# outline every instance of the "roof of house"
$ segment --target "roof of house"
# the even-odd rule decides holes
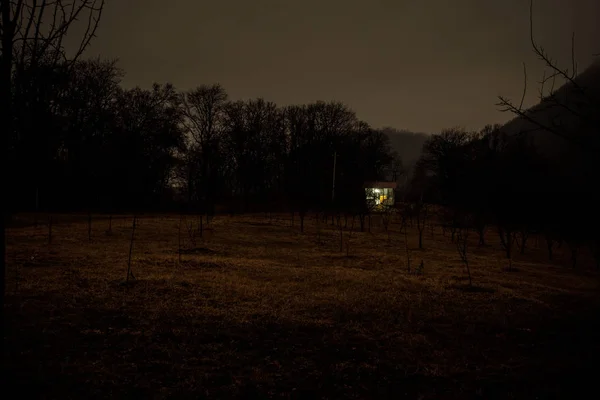
[[[378,181],[376,182],[365,182],[364,184],[364,188],[385,188],[396,189],[397,187],[397,183],[395,182]]]

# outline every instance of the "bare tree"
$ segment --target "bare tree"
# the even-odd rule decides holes
[[[517,135],[523,136],[537,130],[549,138],[554,137],[564,140],[557,148],[561,151],[560,160],[553,160],[562,167],[564,174],[570,178],[560,194],[569,193],[569,198],[573,199],[570,204],[561,204],[559,215],[555,213],[547,218],[562,219],[563,223],[558,230],[550,226],[546,227],[545,232],[549,258],[552,259],[552,250],[557,239],[569,239],[572,262],[575,266],[577,259],[577,250],[585,240],[598,240],[597,224],[600,216],[597,210],[598,196],[593,189],[596,185],[600,171],[597,154],[600,149],[600,139],[597,133],[600,128],[600,116],[597,111],[600,106],[600,98],[595,88],[586,86],[597,70],[593,65],[589,70],[592,75],[586,75],[587,70],[579,75],[575,54],[575,35],[571,36],[571,64],[566,68],[559,65],[536,39],[534,33],[534,19],[533,0],[529,2],[529,39],[532,49],[550,73],[542,76],[538,90],[539,104],[529,109],[523,109],[523,103],[528,90],[528,78],[527,69],[524,64],[524,83],[520,101],[516,103],[500,95],[498,105],[502,110],[516,115],[515,123],[520,129]],[[572,158],[566,158],[562,151],[570,147]],[[573,224],[577,219],[586,220],[585,224]],[[521,239],[521,251],[524,250],[525,237]]]
[[[194,155],[188,162],[198,167],[191,169],[196,171],[196,176],[188,176],[188,189],[190,198],[195,195],[198,200],[203,202],[207,217],[207,224],[209,220],[209,215],[213,212],[217,173],[219,165],[218,158],[220,136],[222,131],[223,113],[227,98],[227,93],[220,84],[210,85],[203,85],[184,93],[181,97],[185,119],[184,125],[191,139],[191,148]]]
[[[181,263],[182,244],[181,237],[181,231],[183,220],[183,213],[180,213],[178,225],[178,265],[182,264]]]
[[[467,271],[469,282],[469,286],[472,286],[472,280],[469,263],[468,256],[468,245],[469,233],[470,229],[468,223],[464,223],[459,226],[456,233],[456,247],[461,259],[465,265]]]
[[[340,252],[343,252],[343,226],[341,220],[341,216],[339,212],[337,216],[336,215],[337,226],[339,230],[340,238]]]
[[[321,218],[318,212],[317,212],[315,216],[315,220],[317,233],[317,244],[321,245],[322,243],[321,237],[322,235]]]
[[[91,211],[88,210],[88,216],[87,220],[88,224],[88,241],[90,241],[91,243],[92,237],[92,216]]]
[[[388,240],[388,245],[391,241],[391,237],[389,228],[392,220],[395,214],[396,209],[392,206],[386,205],[387,206],[383,206],[382,213],[381,212],[382,221]]]
[[[62,63],[72,66],[89,45],[98,27],[104,5],[104,0],[41,0],[37,1],[13,0],[0,0],[0,128],[2,132],[1,157],[4,163],[8,163],[10,143],[14,133],[13,119],[14,111],[14,95],[11,75],[17,66],[35,66],[43,55],[55,63]],[[12,204],[10,198],[4,208],[4,214],[0,219],[0,310],[3,310],[5,287],[5,224],[11,214]],[[83,20],[86,26],[77,48],[73,54],[69,55],[63,45],[63,40],[77,20]],[[7,168],[4,164],[1,169],[0,181],[8,193],[12,192],[6,172]],[[3,322],[3,311],[0,311],[0,318]],[[4,326],[2,321],[1,335],[3,335]]]
[[[112,234],[112,214],[113,213],[109,214],[109,221],[108,228],[106,232],[106,235],[111,236]]]
[[[411,216],[412,211],[412,207],[411,205],[406,203],[402,203],[397,206],[397,209],[400,216],[400,231],[404,230],[402,229],[407,229],[408,225],[408,221]]]
[[[442,225],[443,235],[445,236],[446,232],[450,230],[451,236],[451,242],[455,242],[456,235],[459,225],[458,210],[445,208],[442,211],[440,215],[442,219]]]
[[[571,61],[571,68],[561,68],[536,40],[534,35],[533,0],[530,0],[529,16],[530,20],[530,41],[533,51],[551,72],[549,75],[544,74],[540,82],[538,93],[542,110],[559,109],[566,115],[573,117],[579,122],[577,129],[598,127],[600,120],[597,114],[598,98],[591,94],[576,79],[578,72],[575,57],[575,35],[572,36]],[[598,152],[598,141],[591,141],[578,135],[572,134],[571,129],[563,124],[560,119],[552,118],[547,122],[540,118],[536,118],[532,112],[523,108],[523,103],[528,89],[527,84],[527,70],[524,63],[524,86],[520,101],[518,104],[503,96],[499,96],[498,106],[504,111],[510,112],[529,122],[534,126],[533,130],[541,129],[564,139],[568,142],[577,144],[587,153]],[[558,92],[555,88],[557,78],[569,84],[580,101],[574,101],[558,96]],[[532,130],[520,132],[526,133]]]
[[[560,249],[561,245],[562,247],[562,239],[556,234],[555,234],[551,231],[546,231],[545,236],[549,260],[553,260],[553,250],[556,243]]]
[[[474,218],[473,226],[478,236],[479,242],[479,246],[484,246],[486,245],[485,238],[485,234],[487,225],[487,221],[482,216],[478,215]]]
[[[509,263],[508,267],[508,271],[512,271],[512,266],[513,244],[515,240],[515,231],[513,227],[509,224],[498,224],[498,232],[501,242],[502,247],[504,250]]]
[[[48,244],[50,245],[52,242],[52,231],[53,221],[51,213],[48,217]]]
[[[194,224],[194,220],[188,221],[186,217],[185,222],[188,234],[188,237],[189,241],[194,248],[196,247],[196,238],[197,230]],[[200,220],[202,220],[202,216],[200,214]]]
[[[572,268],[576,268],[577,264],[579,250],[581,246],[581,243],[577,240],[570,240],[568,243],[569,248],[571,253],[571,260]]]
[[[423,249],[423,233],[425,229],[428,215],[428,206],[423,200],[423,196],[418,200],[418,201],[414,203],[414,214],[416,218],[417,225],[419,236],[419,249]]]
[[[407,271],[410,275],[411,271],[411,264],[410,251],[408,243],[408,228],[406,225],[404,228],[404,241],[406,257],[407,265]]]
[[[126,280],[127,283],[131,279],[135,280],[135,277],[133,273],[131,268],[132,254],[134,243],[135,234],[137,218],[137,215],[134,214],[132,224],[132,231],[130,239],[130,244],[128,256],[128,264]]]
[[[355,224],[355,218],[356,218],[353,214],[352,219],[349,234],[348,234],[346,242],[346,256],[349,257],[350,248],[350,244],[354,230]]]
[[[528,228],[524,225],[522,225],[518,233],[515,234],[515,240],[519,248],[520,252],[520,254],[525,254],[525,250],[527,242],[528,239],[530,234]]]
[[[376,203],[372,200],[376,197],[375,189],[369,188],[364,190],[365,194],[364,195],[367,200],[365,202],[364,207],[360,207],[359,217],[360,227],[361,232],[364,232],[365,224],[365,218],[369,218],[369,232],[370,230],[370,219],[372,214],[378,207]]]

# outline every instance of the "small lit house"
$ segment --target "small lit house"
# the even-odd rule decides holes
[[[393,206],[395,203],[395,190],[397,187],[397,182],[387,182],[381,181],[379,182],[365,182],[364,186],[367,203],[368,205],[373,207],[388,206]]]

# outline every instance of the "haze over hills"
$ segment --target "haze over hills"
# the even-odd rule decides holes
[[[578,160],[582,147],[574,143],[578,141],[590,144],[590,138],[598,138],[600,123],[600,60],[598,60],[574,78],[573,82],[568,81],[555,91],[554,95],[545,97],[542,101],[525,112],[526,117],[520,116],[513,119],[503,126],[503,131],[509,135],[523,134],[530,138],[541,153],[566,165],[571,165]],[[548,128],[543,130],[540,125]]]
[[[562,166],[568,165],[574,167],[580,159],[579,153],[582,149],[575,142],[559,136],[550,130],[556,131],[567,137],[584,139],[594,135],[600,139],[600,134],[598,130],[600,118],[600,58],[574,78],[573,82],[568,81],[554,91],[553,97],[548,95],[551,86],[548,82],[544,91],[546,95],[542,101],[526,111],[527,118],[519,116],[512,119],[502,127],[502,131],[511,136],[519,134],[527,136],[536,146],[541,154],[554,159]],[[398,153],[406,170],[410,171],[421,155],[423,145],[431,134],[387,127],[382,129],[389,136],[391,148]],[[548,127],[550,129],[541,129],[538,124]],[[536,87],[527,90],[540,90]]]
[[[386,127],[382,130],[387,134],[390,139],[390,143],[392,150],[396,151],[401,158],[403,165],[405,169],[411,169],[421,155],[423,143],[431,136],[429,134],[420,132],[412,132],[407,130],[403,130],[390,127]]]
[[[567,81],[550,96],[551,84],[547,83],[544,91],[545,95],[544,99],[536,105],[525,111],[526,117],[519,116],[514,118],[502,126],[502,131],[511,136],[519,134],[526,136],[534,143],[540,153],[555,160],[565,174],[570,175],[573,170],[580,162],[581,146],[576,144],[577,140],[585,140],[589,143],[590,134],[598,138],[600,144],[600,58],[591,65],[573,79],[573,82]],[[410,171],[421,155],[423,145],[431,134],[386,127],[382,129],[389,136],[391,148],[398,153],[402,160],[405,170]],[[569,140],[556,134],[557,132],[566,137],[574,138],[575,140]],[[527,90],[539,90],[539,87],[531,87]],[[550,129],[543,129],[538,125],[542,125]]]

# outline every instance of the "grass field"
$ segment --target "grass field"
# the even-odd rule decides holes
[[[375,398],[456,399],[571,398],[594,387],[597,375],[600,299],[599,276],[583,266],[587,261],[584,253],[579,270],[570,269],[568,249],[556,249],[554,263],[548,264],[545,244],[532,239],[524,255],[515,254],[513,272],[503,270],[507,264],[495,233],[489,232],[487,246],[478,247],[474,233],[469,252],[474,289],[468,289],[465,269],[454,244],[438,228],[426,230],[423,250],[417,249],[417,228],[409,228],[409,251],[414,272],[423,260],[423,274],[408,273],[404,238],[397,223],[391,224],[390,242],[381,224],[374,223],[370,232],[355,232],[344,231],[344,251],[340,251],[339,231],[312,218],[306,219],[304,235],[300,233],[298,219],[292,228],[289,216],[217,216],[193,245],[184,226],[179,261],[178,216],[139,216],[130,265],[136,279],[125,285],[133,217],[117,216],[112,219],[112,234],[107,236],[108,216],[94,216],[90,242],[86,216],[55,215],[52,226],[52,243],[48,243],[48,226],[23,223],[7,232],[7,337],[5,341],[6,389],[17,395],[2,398],[299,398],[358,399]],[[197,224],[197,217],[188,217],[186,222]]]

